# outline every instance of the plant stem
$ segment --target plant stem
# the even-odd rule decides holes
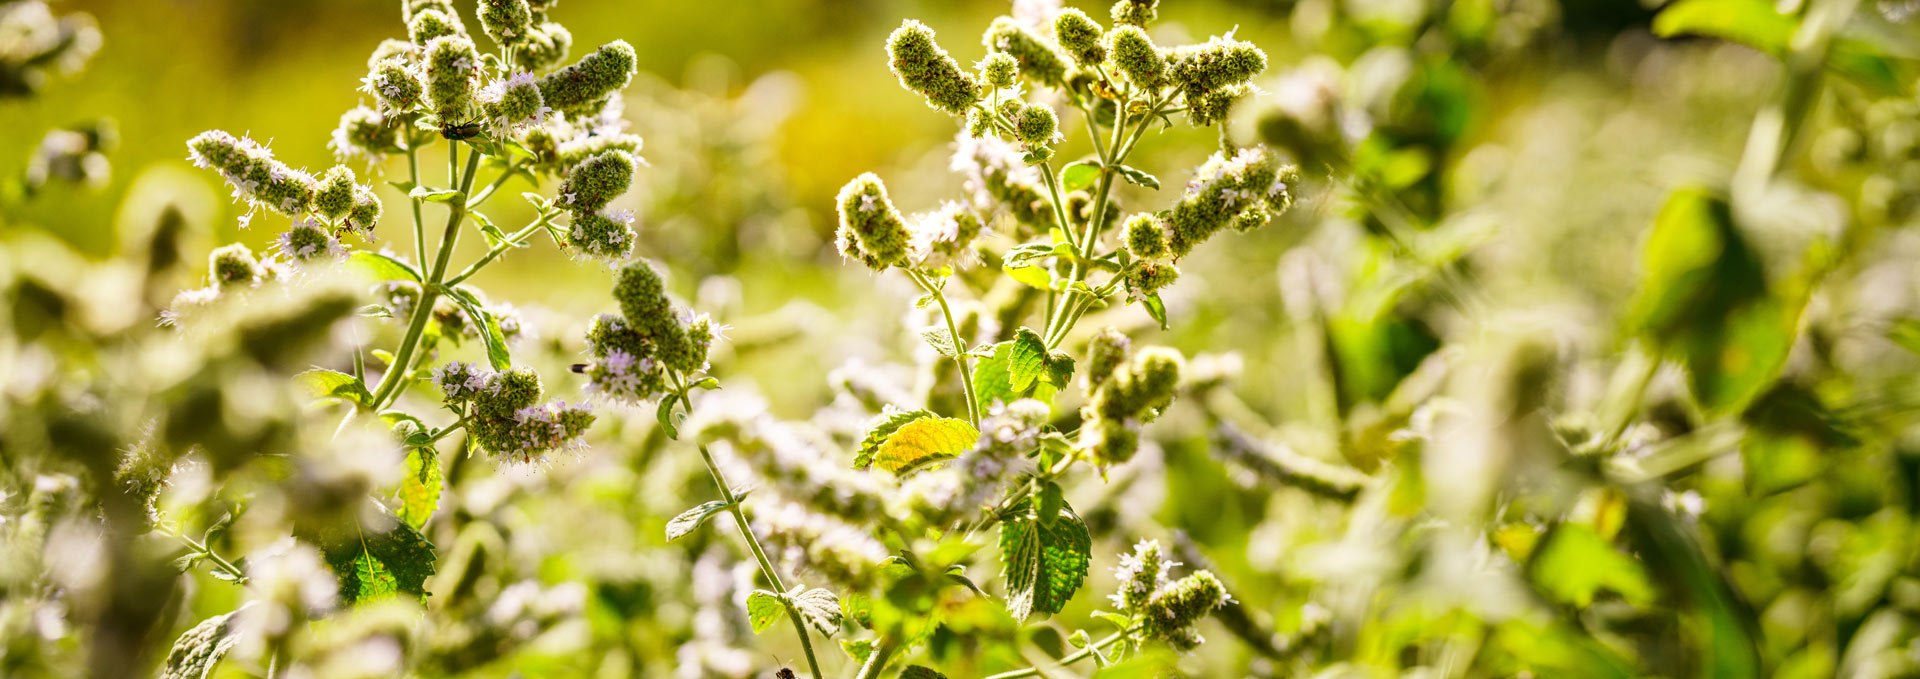
[[[967,345],[958,328],[942,290],[936,286],[923,275],[910,269],[905,269],[910,277],[937,302],[943,314],[955,351],[953,358],[958,366],[970,422],[976,429],[980,426],[981,416],[972,379]]]
[[[243,571],[205,545],[185,535],[172,530],[163,528],[162,530],[185,544],[194,551],[210,561],[220,570],[233,577],[235,583],[243,585],[248,582],[248,578]]]
[[[1056,664],[1063,665],[1070,665],[1091,656],[1098,651],[1123,639],[1136,628],[1130,627],[1128,629],[1117,632],[1096,642],[1089,646],[1059,659]],[[991,675],[985,679],[1015,679],[1023,677],[1040,677],[1042,671],[1038,666],[1034,667]]]
[[[422,287],[421,294],[395,358],[375,389],[372,409],[378,411],[398,396],[400,384],[411,370],[413,359],[423,336],[426,323],[431,317],[435,302],[445,287],[442,283],[450,257],[457,243],[461,224],[466,214],[465,200],[457,200],[450,204],[447,224],[433,265],[428,271],[428,280]],[[461,173],[458,158],[459,141],[449,141],[449,183],[458,186],[463,195],[470,188],[480,155],[476,149],[469,155],[465,176]],[[419,210],[420,199],[413,198],[415,211]]]
[[[898,650],[900,643],[890,635],[882,635],[871,654],[856,676],[856,679],[874,679],[878,677],[890,660],[892,655]]]
[[[416,248],[416,260],[421,266],[425,265],[427,255],[424,225],[422,214],[422,201],[410,198],[413,220],[413,226]],[[420,178],[417,149],[409,137],[407,152],[410,183],[414,186],[418,186]]]
[[[546,226],[551,220],[554,214],[544,213],[533,223],[509,236],[503,243],[495,246],[485,255],[445,282],[445,286],[452,287],[457,285],[478,273],[480,269],[489,264],[507,250],[525,244],[521,241],[539,228]]]

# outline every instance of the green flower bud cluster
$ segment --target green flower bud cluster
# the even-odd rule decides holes
[[[632,156],[639,162],[639,153],[643,146],[643,139],[636,135],[621,133],[608,134],[602,133],[576,136],[571,140],[558,144],[555,151],[558,163],[565,167],[572,167],[582,162],[591,156],[608,151],[620,151]]]
[[[632,227],[634,216],[630,211],[610,208],[592,212],[572,212],[571,223],[566,236],[566,244],[589,256],[606,259],[620,259],[630,254],[636,235]]]
[[[844,186],[837,198],[839,225],[836,236],[838,249],[847,258],[859,260],[875,271],[881,271],[905,261],[909,253],[911,236],[900,214],[890,200],[884,183],[874,173],[863,173]]]
[[[429,110],[443,126],[470,121],[476,102],[477,79],[480,72],[478,52],[472,41],[461,34],[434,38],[426,44],[426,102]]]
[[[1168,61],[1144,30],[1135,25],[1123,25],[1115,27],[1107,36],[1107,43],[1115,68],[1138,88],[1150,91],[1157,91],[1168,83]]]
[[[498,128],[505,130],[542,124],[551,110],[545,105],[534,77],[530,73],[522,72],[489,85],[481,94],[482,109],[488,119]]]
[[[410,41],[389,38],[382,40],[368,58],[367,65],[370,72],[377,70],[381,63],[390,60],[394,60],[409,68],[417,68],[421,51],[420,46]]]
[[[950,166],[962,174],[976,210],[989,215],[1003,211],[1012,216],[1015,222],[1033,231],[1042,231],[1051,221],[1050,206],[1037,171],[1022,160],[1020,152],[1011,144],[997,136],[962,133],[956,142]]]
[[[1118,591],[1109,597],[1117,610],[1124,614],[1133,614],[1138,612],[1159,592],[1166,588],[1168,581],[1168,572],[1178,564],[1163,558],[1161,544],[1152,540],[1142,540],[1135,545],[1133,552],[1121,555],[1120,564],[1115,570],[1115,578],[1118,583]]]
[[[1105,327],[1090,340],[1088,351],[1088,366],[1086,372],[1086,386],[1089,397],[1121,366],[1130,352],[1131,338],[1113,327]]]
[[[199,134],[189,141],[189,158],[197,167],[214,169],[220,173],[234,191],[234,197],[288,216],[297,216],[312,206],[315,190],[315,180],[305,172],[294,169],[275,159],[269,150],[249,139],[235,137],[223,131],[215,130]]]
[[[479,17],[484,32],[498,44],[511,47],[517,47],[525,43],[533,34],[533,12],[527,0],[480,0]]]
[[[1137,300],[1151,296],[1176,281],[1180,273],[1177,267],[1168,260],[1137,260],[1125,273],[1124,282],[1130,298]]]
[[[1208,125],[1221,119],[1233,100],[1245,93],[1245,86],[1267,67],[1267,55],[1254,44],[1225,37],[1215,37],[1205,43],[1178,47],[1170,51],[1168,73],[1171,80],[1181,88],[1195,124]]]
[[[397,56],[381,59],[372,66],[369,75],[364,78],[362,90],[374,96],[384,112],[399,114],[411,112],[423,102],[424,86],[417,71],[407,60]]]
[[[1081,68],[1091,70],[1106,62],[1107,50],[1102,41],[1104,30],[1087,14],[1077,8],[1068,8],[1059,12],[1055,17],[1053,24],[1056,42]]]
[[[1125,247],[1131,255],[1137,259],[1154,259],[1166,257],[1171,253],[1164,225],[1154,214],[1141,213],[1130,216],[1123,225]]]
[[[1058,129],[1058,118],[1052,108],[1044,104],[1033,104],[1021,108],[1019,114],[1013,121],[1015,135],[1018,141],[1033,149],[1049,147],[1061,139]]]
[[[1259,226],[1292,206],[1291,186],[1298,182],[1298,169],[1288,165],[1282,165],[1272,153],[1261,147],[1251,147],[1239,151],[1230,156],[1218,152],[1198,169],[1183,198],[1166,214],[1167,238],[1171,254],[1175,259],[1186,256],[1194,247],[1229,225],[1242,232]]]
[[[1201,618],[1223,606],[1231,600],[1222,583],[1209,571],[1202,570],[1175,581],[1161,588],[1152,595],[1138,611],[1144,619],[1144,631],[1148,637],[1163,641],[1180,650],[1188,650],[1200,644],[1203,640],[1194,627]]]
[[[264,275],[261,265],[252,251],[243,244],[235,243],[214,249],[209,256],[209,273],[213,287],[224,288],[237,285],[252,286],[260,282]]]
[[[926,98],[930,107],[960,116],[983,97],[981,84],[962,69],[957,61],[936,43],[933,30],[918,21],[907,20],[889,36],[886,46],[891,68],[903,87]]]
[[[449,404],[470,405],[468,428],[477,444],[495,456],[525,463],[535,461],[551,451],[578,445],[580,438],[596,419],[586,404],[569,404],[563,401],[540,403],[543,391],[538,374],[523,367],[495,373],[457,361],[434,371],[433,379],[446,396]]]
[[[1133,354],[1126,362],[1113,369],[1104,379],[1089,377],[1090,384],[1096,384],[1083,411],[1082,439],[1079,447],[1103,467],[1129,461],[1138,448],[1140,423],[1156,418],[1159,411],[1171,404],[1179,385],[1184,359],[1177,351],[1162,347],[1150,347]],[[1107,344],[1098,360],[1103,363],[1113,363],[1118,343],[1109,338],[1101,341]]]
[[[296,261],[308,261],[323,257],[339,258],[345,256],[346,250],[325,223],[313,220],[297,219],[275,240],[275,250],[284,257]]]
[[[320,175],[313,202],[313,211],[330,221],[337,221],[344,217],[354,206],[356,185],[354,171],[343,165],[335,165]]]
[[[948,202],[936,211],[917,216],[910,229],[909,247],[912,261],[927,268],[971,263],[976,258],[968,248],[985,229],[985,224],[966,206],[957,202]]]
[[[329,146],[338,159],[361,158],[377,160],[387,155],[402,152],[402,134],[404,122],[398,117],[391,117],[381,112],[365,106],[357,106],[343,114],[339,125],[333,133]]]
[[[1111,17],[1116,26],[1124,26],[1145,27],[1157,18],[1158,0],[1118,0],[1112,7],[1110,11]]]
[[[975,67],[979,71],[981,81],[996,89],[1008,89],[1014,86],[1019,76],[1019,61],[1004,52],[992,52]]]
[[[570,31],[560,24],[551,22],[544,22],[531,30],[526,40],[517,47],[518,65],[533,70],[543,70],[557,65],[564,61],[570,52],[573,39]]]
[[[632,46],[624,40],[617,40],[607,44],[573,64],[552,72],[539,81],[539,90],[545,105],[570,116],[583,117],[592,115],[604,107],[609,99],[629,84],[637,69],[637,56]]]
[[[577,220],[581,215],[599,211],[628,190],[636,171],[636,162],[632,156],[622,150],[609,150],[588,157],[569,169],[559,189],[560,195],[555,204],[572,211]]]
[[[1035,34],[1011,18],[1003,16],[995,19],[983,35],[982,42],[988,50],[1007,54],[1018,62],[1020,73],[1033,81],[1059,89],[1065,85],[1067,72],[1066,58],[1048,41]]]
[[[438,6],[426,7],[413,12],[407,22],[408,36],[413,43],[424,46],[437,39],[448,37],[466,37],[466,32],[457,12],[448,4],[444,9]],[[435,3],[416,3],[424,5]]]
[[[587,344],[596,361],[586,370],[593,390],[617,401],[640,402],[651,398],[667,388],[667,370],[686,376],[706,370],[712,342],[720,338],[723,327],[672,304],[659,273],[646,261],[633,261],[617,270],[613,294],[621,310],[620,316],[602,315],[588,329]]]

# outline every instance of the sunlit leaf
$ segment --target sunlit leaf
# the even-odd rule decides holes
[[[1007,590],[1007,609],[1017,619],[1023,619],[1034,612],[1059,613],[1086,579],[1091,557],[1091,537],[1083,520],[1062,502],[1059,515],[1043,522],[1031,500],[1023,500],[1002,514],[999,549]]]
[[[979,441],[979,432],[964,419],[928,416],[912,420],[897,427],[874,452],[872,461],[875,466],[897,475],[903,475],[931,464],[951,459],[972,448]]]
[[[761,634],[773,624],[786,610],[781,595],[763,590],[755,590],[748,597],[746,602],[750,624],[755,634]]]
[[[705,502],[681,513],[669,521],[666,528],[666,537],[669,542],[673,541],[690,533],[697,529],[715,514],[732,506],[726,502],[717,500]]]
[[[394,513],[408,525],[421,530],[437,508],[443,490],[443,480],[437,454],[430,448],[419,447],[408,450]]]

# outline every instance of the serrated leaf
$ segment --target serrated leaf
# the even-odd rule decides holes
[[[800,593],[792,598],[792,603],[807,623],[828,637],[840,632],[842,621],[839,598],[830,591],[822,588],[813,588]]]
[[[841,610],[843,619],[865,628],[871,628],[874,603],[870,596],[862,593],[856,592],[847,595],[841,602]]]
[[[963,419],[927,416],[904,423],[894,430],[874,452],[871,463],[896,475],[904,475],[929,465],[955,458],[978,443],[980,434],[970,423]]]
[[[944,328],[927,328],[920,331],[922,339],[944,357],[955,357],[959,352],[955,346],[951,333]]]
[[[909,411],[883,412],[869,428],[856,453],[856,458],[853,463],[853,469],[864,471],[870,467],[881,445],[898,429],[909,422],[925,417],[933,417],[933,412],[922,409]]]
[[[1025,392],[1030,391],[1035,381],[1048,371],[1048,353],[1046,345],[1036,332],[1029,328],[1021,327],[1016,332],[1008,357],[1009,386],[1016,392]]]
[[[784,611],[785,605],[782,600],[782,595],[762,590],[756,590],[748,596],[746,603],[750,624],[755,634],[761,634],[773,624]]]
[[[1085,190],[1093,186],[1099,175],[1099,162],[1092,160],[1081,160],[1068,164],[1061,170],[1060,179],[1065,191]]]
[[[397,581],[390,571],[375,557],[363,550],[352,564],[354,576],[359,586],[353,603],[368,602],[392,596],[397,592]]]
[[[317,399],[335,398],[364,406],[372,405],[373,397],[362,380],[349,374],[333,370],[315,368],[300,373],[295,377]]]
[[[857,640],[844,640],[840,642],[841,649],[858,664],[864,664],[871,655],[873,651],[875,643],[873,639],[861,639]]]
[[[462,286],[451,290],[451,295],[459,306],[480,326],[480,334],[486,349],[490,365],[496,371],[505,371],[511,369],[511,358],[504,336],[499,328],[497,319],[481,305],[476,297]]]
[[[416,529],[421,529],[436,510],[443,491],[443,475],[435,450],[425,447],[416,447],[408,451],[405,461],[405,469],[396,498],[395,515],[408,525]]]
[[[420,272],[412,266],[394,257],[382,253],[365,250],[355,250],[349,256],[349,262],[369,272],[381,280],[410,280],[418,283],[424,280]]]
[[[364,527],[355,519],[319,526],[297,526],[297,537],[319,547],[328,565],[339,581],[339,597],[343,602],[356,603],[385,589],[385,581],[365,581],[359,563],[363,555],[375,560],[386,575],[391,577],[393,590],[425,598],[426,582],[435,571],[436,555],[432,544],[417,530],[401,520],[381,503],[368,500],[378,517]]]
[[[1131,183],[1156,190],[1162,187],[1159,180],[1153,175],[1133,167],[1122,164],[1115,169],[1121,176]]]
[[[996,402],[1009,403],[1022,398],[1034,398],[1050,403],[1057,392],[1069,384],[1076,363],[1063,352],[1048,352],[1036,332],[1024,327],[1016,331],[1015,339],[993,345],[993,350],[974,367],[974,383],[976,400],[981,409],[989,408]]]
[[[482,213],[475,211],[467,213],[469,217],[473,219],[490,247],[498,247],[509,242],[509,236],[495,225],[492,220]]]
[[[1007,609],[1017,619],[1024,619],[1034,612],[1059,613],[1086,579],[1091,558],[1091,538],[1084,521],[1063,503],[1059,514],[1049,525],[1039,520],[1031,499],[1024,499],[1003,514],[999,543],[1001,561],[1007,588]]]
[[[702,503],[681,513],[669,521],[666,528],[666,537],[669,542],[673,541],[690,533],[697,529],[715,514],[726,509],[732,505],[724,501],[715,500]]]
[[[247,606],[242,606],[239,610],[208,618],[182,634],[175,642],[168,654],[165,665],[159,675],[160,679],[203,679],[211,675],[214,668],[236,643],[238,637],[233,618]]]

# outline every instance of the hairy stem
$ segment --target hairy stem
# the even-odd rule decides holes
[[[450,204],[447,224],[433,265],[428,271],[428,277],[412,315],[407,331],[391,364],[374,391],[372,409],[377,411],[394,399],[398,399],[399,388],[407,373],[411,372],[414,356],[424,335],[426,323],[431,317],[435,303],[445,287],[442,282],[452,252],[457,244],[461,224],[466,214],[464,199]],[[469,154],[464,177],[461,172],[459,162],[459,141],[449,141],[449,183],[458,186],[463,195],[470,188],[480,155],[477,149]],[[420,199],[413,197],[415,211],[420,209]]]
[[[1070,665],[1084,659],[1105,648],[1126,638],[1128,634],[1137,628],[1129,627],[1128,629],[1117,632],[1073,653],[1063,657],[1057,661],[1057,665]],[[1041,667],[1035,666],[1022,669],[991,675],[985,679],[1016,679],[1022,677],[1035,677],[1042,676]]]
[[[980,425],[981,419],[967,351],[968,347],[959,330],[943,291],[921,274],[910,269],[906,269],[909,276],[936,301],[942,311],[955,351],[953,358],[958,366],[969,418],[972,425],[977,429]]]
[[[884,669],[900,646],[899,641],[891,636],[882,635],[872,652],[856,676],[856,679],[876,679]]]

